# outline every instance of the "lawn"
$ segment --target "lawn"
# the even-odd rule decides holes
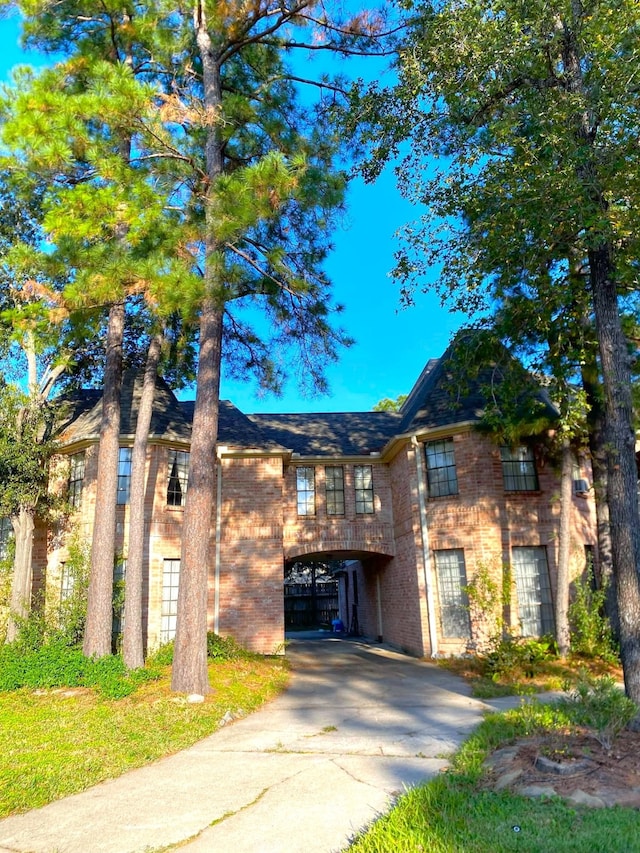
[[[640,853],[640,812],[630,809],[587,809],[566,805],[557,798],[540,800],[490,790],[483,786],[483,760],[494,749],[517,738],[565,728],[573,722],[561,712],[544,706],[524,705],[521,709],[489,716],[459,750],[450,769],[429,783],[414,789],[400,799],[397,806],[356,839],[349,849],[350,853],[489,853],[630,853]]]
[[[95,691],[84,688],[45,690],[24,689],[0,694],[0,817],[38,807],[191,745],[216,730],[227,713],[239,716],[253,711],[284,688],[289,677],[285,659],[252,657],[210,663],[209,672],[213,691],[203,704],[191,704],[170,691],[170,667],[165,667],[161,679],[144,684],[131,696],[116,700],[100,698]]]

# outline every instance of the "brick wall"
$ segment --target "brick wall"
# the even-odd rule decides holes
[[[426,513],[421,517],[417,460],[426,483],[425,450],[406,443],[389,462],[373,459],[374,513],[356,513],[353,462],[344,461],[345,511],[343,516],[327,515],[324,463],[315,465],[315,515],[298,516],[295,461],[284,466],[280,456],[245,456],[226,453],[220,463],[223,502],[220,517],[220,551],[216,550],[216,518],[212,519],[209,577],[209,626],[253,649],[268,654],[283,647],[283,570],[285,561],[311,555],[359,560],[349,565],[348,622],[351,618],[355,576],[358,589],[358,617],[362,634],[374,638],[378,636],[413,655],[431,655],[426,579],[432,584],[436,614],[440,611],[433,561],[434,550],[463,549],[468,582],[480,566],[487,566],[500,583],[503,564],[509,561],[513,546],[545,547],[554,591],[557,564],[559,507],[557,475],[548,465],[538,468],[540,491],[504,493],[499,448],[470,430],[453,436],[459,494],[426,500]],[[150,649],[159,643],[164,560],[180,559],[183,508],[167,506],[168,445],[152,444],[149,449],[145,503],[147,519],[145,553],[144,618]],[[66,558],[66,537],[74,525],[89,539],[95,503],[96,445],[87,447],[82,506],[61,529],[38,530],[34,560],[38,584],[59,585],[60,565]],[[596,546],[593,498],[573,497],[572,572],[577,575],[584,568],[584,545]],[[117,548],[126,558],[128,507],[118,508]],[[463,651],[468,640],[439,638],[438,653]],[[52,489],[65,483],[69,465],[63,459],[55,465]],[[515,627],[519,623],[515,591],[507,615]],[[425,529],[429,547],[425,555]]]
[[[283,492],[282,461],[279,457],[236,458],[222,459],[222,537],[221,541],[219,627],[221,634],[233,636],[246,647],[262,653],[282,652],[284,640],[284,612],[283,593],[284,573],[282,531],[282,496]],[[210,622],[212,626],[214,611],[214,585],[211,578],[209,601]]]

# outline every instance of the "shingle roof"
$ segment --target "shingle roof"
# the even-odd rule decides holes
[[[219,408],[218,443],[235,447],[254,448],[261,450],[283,450],[281,446],[269,436],[265,436],[251,418],[243,413],[228,400],[221,400]],[[182,401],[179,403],[190,428],[193,421],[195,401]]]
[[[307,413],[285,414],[253,414],[248,416],[264,437],[301,455],[314,456],[365,455],[381,451],[389,440],[398,432],[402,416],[393,412],[362,412],[358,413]]]
[[[399,434],[408,434],[463,423],[477,423],[483,417],[487,403],[488,389],[500,382],[504,376],[505,365],[509,362],[521,372],[524,379],[527,374],[523,366],[505,351],[501,354],[504,364],[492,363],[467,375],[456,362],[456,348],[458,343],[467,344],[474,334],[473,330],[462,330],[440,359],[433,359],[428,362],[400,410],[402,422]],[[543,387],[537,385],[534,389],[523,381],[523,396],[531,398],[532,393],[536,401],[544,406],[546,416],[552,419],[557,416],[557,411]]]
[[[83,389],[62,395],[59,400],[64,419],[61,425],[61,439],[66,442],[99,435],[102,410],[102,391]],[[157,378],[150,429],[150,436],[171,438],[188,442],[191,434],[191,426],[172,391],[162,378]],[[123,378],[121,404],[120,435],[131,435],[135,433],[138,406],[142,390],[142,375],[127,372]]]
[[[459,379],[454,367],[452,355],[454,343],[440,359],[430,359],[399,412],[348,412],[336,413],[244,414],[229,401],[220,401],[218,433],[218,443],[236,448],[278,452],[291,451],[302,456],[320,457],[359,456],[381,452],[393,438],[462,423],[477,422],[482,416],[485,403],[482,389],[490,383],[491,370],[480,370],[474,379]],[[179,401],[164,380],[157,381],[150,437],[190,442],[194,408],[194,401]],[[98,437],[101,417],[101,391],[83,390],[59,397],[63,414],[62,439],[68,442]],[[143,376],[127,373],[123,379],[121,435],[134,435]],[[552,412],[550,403],[541,392],[540,397]]]
[[[456,379],[450,365],[451,348],[439,359],[433,359],[429,361],[400,410],[402,417],[401,433],[410,433],[454,424],[478,421],[482,416],[485,400],[480,388],[485,379],[482,372],[476,380],[469,381]]]

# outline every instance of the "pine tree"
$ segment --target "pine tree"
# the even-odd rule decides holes
[[[340,83],[327,78],[311,81],[320,95],[315,105],[297,102],[295,86],[303,78],[284,64],[283,55],[294,48],[337,50],[344,54],[372,50],[380,31],[380,20],[363,14],[343,24],[332,24],[321,9],[307,2],[242,4],[196,3],[188,10],[156,4],[126,9],[64,3],[54,10],[45,3],[28,4],[25,31],[34,44],[72,54],[64,74],[63,121],[56,120],[55,156],[74,160],[76,181],[59,200],[59,212],[84,200],[103,236],[85,233],[83,244],[59,218],[54,227],[58,249],[61,228],[70,259],[92,300],[99,295],[97,259],[101,252],[110,291],[103,296],[115,305],[141,280],[129,253],[153,240],[143,229],[157,209],[158,192],[163,195],[165,215],[173,215],[174,251],[184,273],[179,279],[149,275],[145,291],[164,311],[180,310],[188,321],[197,319],[199,327],[198,375],[184,525],[179,608],[173,683],[174,689],[204,694],[208,688],[206,664],[206,607],[210,528],[214,497],[214,466],[223,344],[230,370],[254,370],[262,387],[279,388],[289,347],[298,346],[301,378],[310,387],[324,387],[323,367],[349,339],[331,326],[335,310],[321,265],[328,251],[327,233],[342,203],[345,177],[332,166],[338,139],[329,129],[327,100],[340,95]],[[42,125],[50,129],[53,103],[36,110],[32,96],[29,113],[42,147]],[[78,118],[94,109],[93,120],[85,125],[98,137],[82,132]],[[80,251],[89,256],[91,274],[83,275],[79,261]],[[120,156],[128,133],[131,140],[130,157]],[[256,315],[258,328],[271,325],[266,337],[253,328]],[[126,225],[117,241],[117,225]]]

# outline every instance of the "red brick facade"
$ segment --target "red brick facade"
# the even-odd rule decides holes
[[[298,516],[296,497],[296,462],[281,455],[223,450],[217,467],[222,503],[212,525],[209,583],[209,628],[234,637],[246,646],[267,654],[280,650],[283,644],[283,573],[285,562],[310,556],[359,561],[347,564],[348,585],[344,591],[343,620],[352,621],[355,575],[357,587],[357,613],[360,631],[418,656],[462,652],[469,638],[444,638],[439,626],[439,593],[433,553],[453,549],[463,550],[468,582],[482,564],[501,582],[502,567],[511,561],[511,549],[520,546],[544,548],[554,593],[558,551],[559,483],[550,467],[538,469],[539,491],[504,492],[499,448],[467,427],[452,436],[460,493],[439,498],[427,498],[424,441],[401,440],[373,462],[374,512],[358,515],[355,510],[353,479],[354,460],[303,460],[316,471],[316,515]],[[160,643],[164,561],[180,558],[182,507],[167,506],[169,444],[157,443],[150,445],[146,499],[147,510],[145,616],[149,648]],[[592,498],[574,496],[572,511],[572,570],[575,576],[584,569],[586,546],[595,546],[595,518]],[[60,566],[65,559],[64,537],[49,533],[49,546],[45,561],[44,530],[39,529],[33,560],[51,587],[60,583]],[[328,517],[325,504],[324,473],[327,462],[344,467],[345,515]],[[90,533],[95,488],[96,445],[87,446],[82,504],[75,520],[87,537]],[[118,508],[118,551],[127,558],[127,506]],[[517,591],[513,588],[510,617],[514,629],[518,624]],[[437,626],[430,628],[429,594]]]
[[[474,429],[470,421],[427,423],[428,407],[413,391],[414,407],[407,417],[371,413],[326,415],[310,416],[245,416],[225,403],[230,424],[220,439],[216,461],[218,505],[211,524],[209,579],[209,628],[223,635],[232,635],[245,646],[266,654],[282,650],[284,642],[283,578],[285,565],[305,558],[342,560],[340,616],[349,628],[357,624],[362,635],[383,640],[416,656],[457,653],[484,639],[482,620],[475,615],[470,625],[464,590],[479,575],[491,577],[499,590],[506,589],[507,602],[496,595],[494,616],[503,616],[513,632],[547,608],[540,624],[550,624],[558,561],[559,476],[534,448],[528,466],[538,474],[523,490],[507,490],[500,448]],[[167,635],[169,585],[178,581],[183,508],[169,503],[170,453],[188,450],[189,425],[165,385],[163,412],[175,409],[178,414],[164,432],[158,429],[150,436],[145,503],[146,510],[144,619],[148,648],[155,648]],[[69,530],[74,527],[89,541],[94,513],[97,448],[95,410],[87,407],[65,438],[51,483],[62,489],[68,477],[70,455],[84,453],[85,465],[81,504],[63,530],[38,528],[34,558],[35,578],[53,596],[59,592]],[[594,502],[591,493],[572,497],[571,571],[575,577],[585,569],[585,549],[596,550]],[[437,497],[431,497],[425,445],[431,442],[447,450],[453,486]],[[300,514],[298,468],[312,470],[313,496]],[[118,507],[117,550],[126,560],[128,506]],[[339,471],[341,505],[329,504],[327,477]],[[373,479],[364,504],[355,478],[364,472]],[[435,397],[432,363],[418,382]],[[537,601],[535,585],[550,582],[550,594]],[[300,436],[303,428],[317,432],[306,445]],[[525,594],[526,572],[533,572],[533,587]],[[122,445],[131,445],[131,429],[123,430]],[[518,579],[514,559],[525,573]],[[589,481],[588,469],[578,475]]]

